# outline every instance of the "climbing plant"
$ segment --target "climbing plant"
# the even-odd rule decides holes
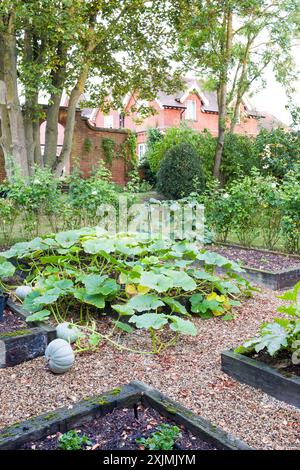
[[[115,155],[115,142],[113,139],[104,137],[103,139],[102,137],[102,147],[104,154],[104,158],[107,164],[108,163],[110,166],[112,163],[113,159]]]

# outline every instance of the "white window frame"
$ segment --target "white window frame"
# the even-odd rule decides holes
[[[196,100],[186,100],[186,104],[185,119],[187,120],[191,120],[196,121],[197,117],[197,105]],[[191,106],[190,108],[188,107]]]
[[[113,128],[113,115],[104,115],[104,128]]]
[[[143,158],[145,154],[146,150],[146,144],[144,143],[139,143],[138,146],[138,159],[140,162]]]

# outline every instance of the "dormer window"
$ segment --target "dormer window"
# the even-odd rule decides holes
[[[190,120],[196,121],[197,117],[196,106],[196,101],[194,100],[187,100],[186,103],[185,119]]]

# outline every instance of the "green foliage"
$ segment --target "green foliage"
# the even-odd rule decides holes
[[[221,166],[222,184],[227,185],[237,178],[251,175],[250,174],[252,169],[260,167],[260,160],[256,150],[255,139],[248,136],[226,132]]]
[[[92,443],[87,435],[84,434],[80,435],[79,431],[73,430],[71,430],[61,435],[58,440],[58,448],[62,450],[69,450],[73,451],[77,450],[81,450],[87,446],[93,445],[92,444]]]
[[[149,162],[151,170],[156,173],[158,172],[162,161],[168,150],[170,150],[173,146],[184,143],[189,144],[194,148],[202,164],[206,179],[211,178],[213,166],[213,161],[216,143],[214,139],[209,132],[205,131],[200,133],[188,127],[186,124],[182,124],[179,128],[174,127],[167,130],[163,137],[158,138],[155,142],[152,137],[149,150],[147,148],[146,157]]]
[[[129,171],[129,180],[126,186],[126,190],[132,193],[136,193],[148,191],[150,190],[152,186],[146,181],[141,179],[138,168],[134,168],[130,173]]]
[[[112,139],[103,137],[102,140],[102,147],[104,154],[104,158],[107,164],[112,165],[112,162],[115,155],[115,141]]]
[[[90,152],[93,146],[93,143],[91,139],[89,138],[85,138],[83,145],[84,151],[88,153]]]
[[[13,275],[15,269],[7,260],[13,257],[17,260],[18,269],[26,274],[26,283],[35,288],[26,297],[23,304],[25,310],[31,313],[29,321],[43,321],[51,315],[58,324],[71,319],[84,332],[77,342],[78,350],[95,349],[103,339],[120,348],[126,348],[112,339],[112,334],[101,333],[93,319],[115,310],[118,315],[113,324],[113,331],[116,327],[126,333],[133,331],[131,325],[148,331],[152,342],[152,353],[159,353],[178,340],[179,335],[196,335],[196,328],[192,321],[191,315],[200,313],[204,304],[204,311],[217,316],[227,314],[238,299],[250,293],[250,284],[239,276],[240,266],[217,254],[200,249],[197,245],[185,241],[175,242],[169,239],[149,238],[143,234],[130,235],[124,234],[113,235],[96,227],[73,230],[36,238],[29,242],[18,243],[3,253],[0,259],[0,271],[4,288],[6,275]],[[227,273],[222,278],[215,272],[218,267],[224,267]],[[171,335],[166,342],[165,329]],[[201,267],[193,266],[195,262],[201,263]],[[195,308],[195,295],[197,295],[197,308]],[[128,321],[124,322],[123,317],[127,317]]]
[[[255,140],[255,149],[260,161],[261,170],[263,174],[270,175],[282,180],[287,173],[291,170],[296,171],[300,166],[300,132],[289,132],[283,129],[275,129],[270,132],[262,129]]]
[[[254,352],[258,353],[261,351],[266,350],[270,356],[273,356],[280,351],[285,350],[292,352],[299,347],[300,333],[300,303],[299,299],[300,289],[300,282],[298,282],[292,290],[286,292],[278,298],[290,303],[288,304],[278,307],[277,311],[284,314],[286,318],[276,318],[270,323],[263,323],[260,328],[259,332],[259,336],[245,342],[242,346],[238,347],[235,351],[244,354],[250,354]]]
[[[299,170],[296,172],[289,172],[284,179],[281,188],[281,209],[282,221],[281,225],[285,246],[287,251],[300,253],[300,216],[299,218],[300,210],[300,173]]]
[[[195,192],[201,193],[204,188],[204,177],[201,163],[196,151],[191,144],[182,143],[172,147],[171,149],[166,152],[157,175],[157,191],[163,194],[170,199],[178,199],[190,195],[190,193]]]
[[[137,158],[136,147],[137,149],[137,141],[136,134],[128,130],[128,134],[126,139],[125,140],[120,146],[119,153],[118,151],[118,156],[123,158],[127,163],[128,167],[132,169],[136,168],[138,163]]]
[[[229,234],[235,234],[241,244],[251,246],[256,239],[261,238],[265,247],[273,250],[281,237],[288,252],[299,252],[300,246],[300,228],[299,224],[300,202],[300,193],[299,174],[291,171],[286,176],[280,184],[273,176],[263,176],[256,170],[252,170],[251,175],[232,182],[225,190],[215,183],[209,185],[207,191],[199,200],[205,205],[206,222],[221,242],[226,242]]]
[[[136,442],[143,445],[146,449],[153,450],[173,450],[176,440],[180,438],[182,435],[179,427],[166,424],[162,424],[157,427],[157,431],[151,434],[151,436],[147,438],[140,438],[136,440]]]
[[[151,140],[146,152],[145,158],[149,163],[151,170],[156,173],[159,169],[163,158],[166,152],[176,144],[184,143],[188,143],[193,146],[198,155],[202,165],[206,181],[208,182],[212,180],[212,175],[214,158],[216,147],[216,139],[206,130],[199,132],[189,128],[186,124],[182,124],[179,128],[171,128],[166,131],[165,135],[156,140]],[[222,183],[225,185],[242,176],[250,175],[252,168],[260,168],[260,159],[255,144],[255,139],[247,136],[226,132],[225,137],[224,149],[221,167]]]

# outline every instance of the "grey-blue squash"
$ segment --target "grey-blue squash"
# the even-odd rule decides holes
[[[57,339],[58,338],[62,339],[70,343],[73,343],[78,339],[79,335],[79,331],[77,327],[73,324],[68,322],[63,322],[65,323],[60,323],[56,328]]]
[[[17,286],[16,292],[15,290],[16,295],[20,300],[24,300],[26,296],[32,292],[32,288],[29,286],[23,285],[18,287]]]
[[[74,363],[75,359],[74,351],[68,342],[62,339],[56,339],[51,341],[47,347],[45,353],[45,357],[49,368],[53,373],[58,374],[62,374],[66,372],[71,368]]]

